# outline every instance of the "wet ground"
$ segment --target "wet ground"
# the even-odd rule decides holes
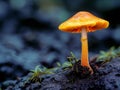
[[[93,75],[89,74],[86,76],[82,74],[84,73],[75,73],[74,70],[70,69],[62,70],[64,69],[59,69],[55,74],[51,74],[43,76],[41,82],[36,82],[34,83],[26,80],[30,77],[30,74],[27,75],[27,76],[20,78],[17,80],[10,80],[3,83],[3,88],[6,90],[39,90],[97,90],[95,89],[102,90],[120,90],[120,66],[120,57],[111,60],[111,61],[104,64],[102,64],[94,59],[95,60],[91,62],[92,67],[94,71]],[[85,77],[80,77],[83,75]]]

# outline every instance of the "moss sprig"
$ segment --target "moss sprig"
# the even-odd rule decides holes
[[[118,47],[115,52],[116,52],[117,56],[120,57],[120,47]]]
[[[97,59],[97,61],[101,61],[103,64],[109,62],[113,59],[117,57],[120,57],[120,47],[116,49],[114,48],[116,47],[111,47],[108,51],[104,52],[106,51],[100,51],[100,53]]]
[[[69,68],[72,68],[73,66],[78,60],[72,52],[70,52],[70,55],[71,56],[67,57],[67,61],[62,64],[58,62],[57,65],[59,68],[63,68],[65,70]]]
[[[52,70],[45,67],[42,67],[42,69],[39,65],[37,66],[36,66],[34,70],[30,70],[30,71],[32,74],[30,78],[29,77],[29,81],[36,82],[41,82],[41,77],[44,75],[49,74],[53,74],[53,72],[51,71]]]

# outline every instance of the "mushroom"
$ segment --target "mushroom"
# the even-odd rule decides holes
[[[89,63],[88,56],[88,45],[87,32],[91,32],[105,28],[107,28],[109,26],[109,22],[103,19],[99,18],[88,12],[84,11],[81,11],[79,12],[67,20],[61,24],[59,25],[59,29],[62,31],[74,33],[81,33],[82,35],[81,34],[82,49],[81,62],[81,66],[86,67],[88,67],[92,74],[93,72],[93,71]]]

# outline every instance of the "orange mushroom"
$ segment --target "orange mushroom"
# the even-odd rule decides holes
[[[107,28],[109,26],[109,22],[100,18],[99,18],[88,12],[84,11],[81,11],[79,12],[64,22],[60,25],[59,24],[59,29],[66,32],[76,33],[80,33],[81,31],[82,36],[81,34],[82,49],[81,61],[81,65],[84,66],[88,67],[92,74],[93,72],[93,71],[89,63],[88,56],[88,43],[87,36],[87,32],[92,32],[100,29]]]

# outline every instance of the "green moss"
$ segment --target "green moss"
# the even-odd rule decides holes
[[[48,69],[45,67],[40,68],[40,66],[36,66],[34,70],[31,70],[32,75],[31,76],[29,79],[29,81],[36,82],[41,82],[41,76],[48,74],[52,74],[53,72],[49,69]]]
[[[106,51],[100,51],[100,53],[97,59],[97,61],[101,61],[103,64],[109,62],[113,59],[120,56],[120,47],[116,49],[114,48],[116,47],[111,47],[108,51],[104,52]]]
[[[119,58],[120,56],[120,48],[119,46],[116,50],[116,53]]]
[[[58,62],[57,64],[59,68],[67,69],[68,68],[72,68],[75,63],[79,61],[78,60],[72,52],[70,52],[70,56],[68,58],[67,56],[67,61],[62,64]]]

